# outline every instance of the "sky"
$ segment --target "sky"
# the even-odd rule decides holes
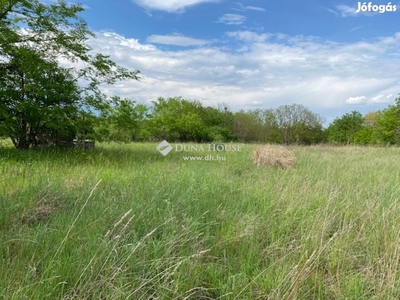
[[[286,104],[301,104],[324,117],[327,124],[346,113],[356,110],[362,113],[383,109],[392,104],[400,92],[400,2],[372,2],[365,12],[356,12],[359,5],[358,1],[342,0],[244,0],[240,1],[220,0],[80,0],[86,10],[80,14],[87,22],[90,29],[96,34],[96,38],[87,41],[94,51],[109,55],[118,64],[132,70],[140,69],[140,81],[123,81],[113,86],[103,87],[104,93],[131,99],[136,102],[148,104],[160,97],[171,97],[180,96],[185,99],[202,101],[203,105],[216,107],[224,103],[233,111],[274,108]],[[396,5],[396,11],[385,10]],[[373,8],[383,9],[374,13]]]

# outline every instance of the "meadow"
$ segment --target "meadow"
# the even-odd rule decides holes
[[[242,145],[242,152],[225,152],[226,161],[184,161],[181,153],[172,152],[165,157],[156,151],[156,144],[98,144],[95,149],[54,149],[18,151],[3,141],[0,147],[0,299],[10,300],[33,299],[294,299],[400,299],[400,148],[314,146],[288,148],[296,155],[296,165],[286,169],[254,165],[250,155],[258,145]]]

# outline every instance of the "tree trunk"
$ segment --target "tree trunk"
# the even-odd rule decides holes
[[[30,144],[28,136],[27,128],[27,124],[24,120],[23,122],[22,120],[20,128],[19,136],[13,140],[14,144],[17,149],[23,150],[27,150],[30,148]],[[15,143],[14,141],[15,139]]]

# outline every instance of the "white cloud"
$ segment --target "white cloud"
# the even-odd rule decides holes
[[[244,7],[248,10],[251,10],[264,12],[266,11],[265,9],[261,7],[251,6],[248,6]]]
[[[387,104],[392,102],[394,98],[392,94],[378,94],[378,95],[368,98],[365,96],[363,96],[351,97],[346,100],[346,103],[351,104]]]
[[[352,28],[348,31],[352,32],[362,29],[364,26],[357,26]]]
[[[182,12],[188,7],[204,3],[217,2],[221,0],[132,0],[133,2],[142,7],[146,9],[153,10],[160,10],[170,12],[178,12],[178,13]]]
[[[339,13],[338,12],[334,10],[329,8],[321,7],[323,9],[327,11],[336,15],[337,16],[339,16]]]
[[[252,42],[265,42],[270,36],[270,35],[263,33],[265,34],[260,34],[250,31],[235,31],[231,32],[226,32],[227,36],[243,41]]]
[[[342,17],[353,17],[359,15],[356,13],[357,7],[352,7],[347,5],[341,4],[340,5],[336,5],[336,9],[338,10]]]
[[[103,45],[106,51],[115,50],[117,45],[118,46],[122,47],[122,49],[127,50],[129,49],[137,51],[153,51],[157,49],[157,48],[151,45],[144,45],[140,43],[139,43],[138,39],[127,39],[120,35],[116,33],[112,32],[100,32],[99,35],[108,40],[110,44],[108,45]]]
[[[400,64],[400,34],[365,41],[346,44],[336,43],[312,37],[266,33],[262,34],[248,31],[231,31],[221,38],[223,43],[204,44],[194,48],[180,49],[175,51],[162,49],[148,43],[151,38],[144,44],[136,39],[129,39],[115,33],[105,32],[97,33],[97,39],[90,40],[90,45],[95,51],[108,55],[119,64],[132,70],[139,69],[143,75],[141,81],[128,81],[119,86],[105,87],[105,92],[143,102],[154,100],[160,97],[181,96],[186,99],[194,99],[202,101],[206,105],[216,105],[225,101],[233,110],[250,108],[256,105],[267,108],[289,103],[300,103],[327,117],[336,117],[351,109],[351,104],[359,104],[358,109],[371,110],[371,106],[381,109],[386,107],[400,91],[400,74],[397,69]]]
[[[187,37],[180,35],[152,35],[147,38],[147,42],[150,43],[169,45],[184,46],[201,46],[209,43],[209,41],[205,40],[188,37]]]
[[[250,10],[254,11],[265,12],[266,10],[266,9],[262,7],[252,6],[246,6],[241,3],[237,2],[236,3],[234,3],[238,6],[234,8],[232,8],[232,10],[241,11],[243,11],[241,12]]]
[[[384,94],[380,94],[376,96],[371,98],[370,102],[373,103],[383,103],[383,104],[392,102],[393,98],[393,94],[388,94],[390,95]]]
[[[351,97],[346,100],[346,103],[351,104],[363,104],[367,103],[367,97],[363,96],[357,96],[355,97]]]
[[[237,14],[231,14],[227,13],[229,14],[225,14],[218,19],[219,24],[220,23],[223,23],[229,25],[239,25],[244,23],[247,19],[245,16]]]

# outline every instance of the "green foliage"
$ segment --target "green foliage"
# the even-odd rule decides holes
[[[380,117],[377,121],[377,130],[380,136],[383,143],[388,144],[396,144],[400,145],[400,97],[398,97],[394,105],[389,105],[389,107],[381,111]]]
[[[202,107],[201,102],[185,100],[179,97],[165,99],[161,97],[158,100],[153,102],[152,116],[150,122],[150,131],[153,137],[159,140],[164,139],[171,141],[196,141],[200,142],[209,140],[210,138],[205,124],[199,113]]]
[[[248,111],[248,112],[241,111],[235,114],[234,128],[234,132],[238,139],[245,142],[281,143],[284,144],[314,144],[323,141],[323,130],[322,125],[323,119],[318,115],[313,113],[302,105],[296,104],[291,105],[284,105],[274,109]]]
[[[342,145],[345,144],[372,145],[400,145],[400,98],[397,98],[394,105],[389,105],[385,110],[367,113],[364,117],[359,112],[355,111],[344,115],[340,118],[335,119],[333,123],[327,128],[327,133],[329,142]]]
[[[113,84],[119,80],[128,79],[138,79],[139,71],[130,71],[117,65],[106,56],[99,54],[91,54],[91,49],[86,44],[88,37],[94,36],[83,19],[78,16],[79,12],[83,11],[83,6],[76,4],[69,4],[65,1],[59,1],[53,4],[45,4],[35,0],[2,0],[0,8],[0,28],[2,33],[0,37],[0,118],[2,122],[0,126],[0,134],[9,136],[17,148],[27,149],[36,144],[40,134],[55,135],[67,132],[72,135],[74,130],[78,135],[87,137],[90,132],[94,123],[93,116],[89,116],[93,110],[104,109],[108,104],[98,87],[102,84]],[[81,62],[86,67],[80,68],[62,68],[58,62],[60,58],[72,62]],[[72,131],[71,127],[76,126]]]
[[[165,99],[160,97],[158,100],[153,102],[153,106],[151,110],[149,125],[149,131],[154,139],[158,140],[165,139],[169,141],[179,141],[183,142],[188,141],[202,142],[221,141],[233,141],[235,137],[231,129],[233,122],[233,115],[226,106],[222,109],[210,107],[205,107],[198,101],[185,100],[179,97]]]
[[[261,124],[257,122],[257,120],[252,116],[251,112],[246,112],[242,110],[236,113],[235,113],[234,117],[233,132],[239,141],[247,143],[253,141],[260,141],[259,133],[263,131],[260,131]]]
[[[84,20],[78,17],[78,13],[83,12],[83,6],[76,4],[69,4],[65,1],[59,1],[51,5],[47,5],[37,0],[2,0],[3,2],[0,11],[0,26],[5,34],[0,37],[0,54],[6,53],[9,47],[15,47],[21,44],[28,45],[39,52],[45,53],[48,59],[53,59],[60,54],[69,60],[78,58],[87,61],[91,60],[87,52],[91,49],[84,44],[88,36],[95,36],[88,29]],[[26,29],[21,30],[22,27]]]
[[[364,119],[362,114],[356,111],[353,111],[344,115],[340,118],[336,118],[329,126],[327,130],[328,136],[328,141],[335,144],[354,144],[356,141],[356,136],[357,132],[363,129]]]
[[[355,133],[353,139],[354,144],[359,145],[367,145],[372,144],[374,131],[373,132],[373,128],[365,126]]]
[[[284,105],[277,108],[275,112],[278,127],[281,133],[282,143],[287,144],[291,144],[295,143],[300,144],[312,144],[320,141],[322,129],[323,118],[312,112],[307,108],[299,104],[293,104],[289,105]]]
[[[267,110],[263,111],[261,110],[245,111],[241,110],[234,115],[234,133],[239,141],[246,142],[261,142],[280,143],[280,136],[279,131],[276,125],[276,121],[275,116],[271,110]]]
[[[233,141],[236,139],[229,127],[222,125],[217,125],[208,128],[210,140],[212,141],[221,142],[226,142]]]
[[[263,127],[263,135],[264,137],[262,141],[266,143],[275,143],[280,144],[281,142],[281,133],[278,125],[276,116],[275,111],[274,109],[266,109],[266,110],[259,112],[261,113],[260,117],[262,121]]]
[[[79,88],[76,84],[73,77],[68,69],[59,67],[55,62],[45,60],[42,54],[25,47],[15,48],[9,54],[9,62],[0,64],[0,78],[2,82],[0,86],[0,117],[2,121],[3,132],[10,137],[16,147],[26,149],[37,142],[37,135],[45,128],[52,130],[62,127],[67,127],[67,124],[77,112],[78,108],[77,103],[81,102]]]
[[[210,107],[204,107],[202,106],[198,112],[205,125],[208,129],[209,140],[214,141],[226,142],[235,140],[235,137],[232,131],[234,121],[234,117],[233,113],[229,111],[228,107],[225,103],[222,107],[218,108]]]
[[[143,104],[135,104],[135,102],[128,99],[122,99],[116,96],[112,98],[112,104],[107,109],[103,110],[101,115],[97,118],[98,120],[96,128],[96,136],[97,140],[111,142],[111,141],[128,143],[130,142],[148,140],[150,137],[148,130],[149,114],[149,108]]]

